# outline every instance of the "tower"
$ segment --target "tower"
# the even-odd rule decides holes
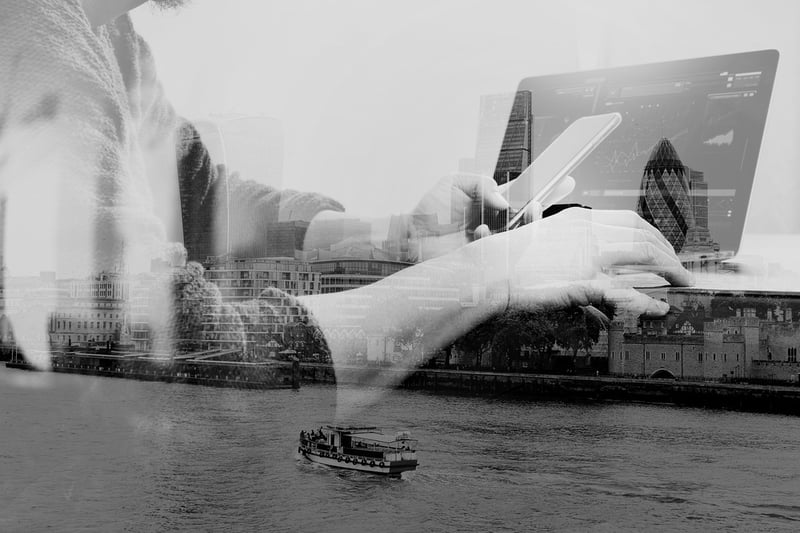
[[[531,92],[523,90],[515,94],[485,95],[481,97],[478,134],[474,164],[470,167],[477,173],[490,176],[499,184],[503,184],[519,176],[531,163],[532,151],[532,131],[533,121]],[[505,226],[505,215],[501,214],[491,217],[486,216],[482,205],[477,204],[463,212],[452,211],[451,222],[458,223],[466,223],[469,232],[481,223],[487,223],[493,230]]]
[[[533,121],[532,108],[532,96],[530,91],[519,91],[515,96],[508,119],[503,140],[494,171],[494,180],[499,184],[505,183],[515,178],[525,170],[531,164],[532,144],[532,125]]]
[[[671,142],[666,138],[662,138],[653,149],[645,166],[641,183],[637,211],[645,220],[658,228],[678,253],[684,246],[687,234],[694,225],[693,208],[689,195],[689,188],[685,168]]]
[[[685,175],[688,176],[688,180],[694,223],[687,234],[684,247],[684,251],[692,251],[697,252],[714,250],[717,245],[711,237],[708,225],[708,183],[705,181],[703,172],[694,170],[688,167],[684,167]]]

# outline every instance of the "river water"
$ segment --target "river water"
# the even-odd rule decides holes
[[[643,405],[542,402],[437,395],[407,391],[388,391],[358,415],[358,422],[411,430],[419,442],[419,469],[396,480],[331,469],[308,462],[297,455],[298,432],[335,421],[337,397],[335,386],[306,386],[300,390],[249,391],[71,375],[30,373],[1,368],[0,383],[0,531],[220,531],[519,531],[542,530],[593,531],[674,531],[678,530],[793,531],[800,530],[800,420],[792,417]]]

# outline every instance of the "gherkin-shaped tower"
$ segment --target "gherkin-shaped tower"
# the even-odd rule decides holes
[[[694,226],[693,214],[688,182],[684,167],[672,143],[666,138],[662,138],[655,146],[645,166],[641,183],[637,211],[640,216],[660,230],[678,253],[685,244],[687,232]]]

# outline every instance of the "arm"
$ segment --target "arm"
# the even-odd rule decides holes
[[[326,249],[344,240],[360,245],[374,246],[380,248],[386,243],[386,248],[398,255],[397,259],[415,262],[438,256],[461,247],[472,239],[470,232],[476,225],[474,204],[480,203],[494,213],[508,209],[508,204],[501,193],[501,189],[491,178],[474,174],[457,173],[440,179],[422,198],[409,214],[395,215],[388,218],[365,219],[339,212],[322,211],[311,221],[304,244],[304,250]],[[347,229],[345,221],[356,222]],[[481,228],[478,235],[489,233]]]
[[[82,277],[101,270],[111,270],[126,262],[129,268],[149,267],[149,260],[163,240],[163,228],[149,206],[151,201],[140,159],[133,157],[136,141],[126,94],[119,78],[107,34],[94,34],[77,0],[12,0],[0,3],[0,195],[6,198],[4,258],[13,276],[36,274],[44,270],[57,271],[61,277]],[[31,320],[15,320],[15,333],[32,360],[45,362],[48,345],[44,324],[57,303],[54,295],[41,303]],[[24,302],[8,301],[8,314],[25,313]],[[10,276],[5,287],[14,293],[16,280]]]
[[[616,264],[653,265],[667,273],[669,281],[677,285],[691,284],[691,276],[680,264],[672,249],[660,233],[632,212],[610,212],[569,209],[559,214],[512,231],[484,238],[452,252],[411,267],[370,286],[337,294],[302,297],[326,335],[335,364],[343,364],[348,357],[347,347],[335,330],[342,328],[358,327],[366,331],[385,332],[410,326],[420,328],[426,340],[426,347],[435,350],[442,348],[477,325],[510,309],[544,310],[579,305],[612,304],[633,313],[661,315],[668,311],[668,305],[648,297],[603,274],[604,269]]]
[[[307,222],[323,211],[330,213],[344,210],[341,204],[322,195],[314,193],[303,193],[292,190],[279,190],[253,181],[241,179],[237,173],[230,174],[224,165],[214,165],[197,129],[190,122],[184,122],[179,131],[178,154],[178,170],[184,243],[187,249],[189,260],[203,261],[209,256],[229,254],[242,257],[256,257],[268,255],[265,245],[267,233],[279,223]]]

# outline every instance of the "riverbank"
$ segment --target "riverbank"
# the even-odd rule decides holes
[[[795,386],[627,378],[607,376],[575,376],[451,370],[418,369],[410,373],[399,369],[349,366],[342,366],[335,371],[332,365],[309,363],[268,362],[256,363],[216,360],[197,355],[171,360],[139,356],[104,354],[71,354],[53,357],[52,371],[57,372],[141,380],[251,389],[297,388],[302,384],[339,384],[373,386],[377,383],[397,383],[399,388],[439,393],[500,398],[558,399],[571,401],[651,403],[794,415],[800,417],[800,386]],[[5,363],[10,368],[37,370],[26,363],[20,361]]]
[[[77,353],[56,354],[51,357],[51,371],[59,373],[67,373],[139,380],[247,389],[267,389],[298,388],[300,384],[299,365],[288,362],[242,362],[222,360],[227,354],[221,353],[187,355],[170,359],[150,356],[119,353],[99,353],[95,354]],[[22,360],[16,360],[5,363],[7,368],[35,371],[39,369]]]
[[[404,377],[405,371],[383,368],[341,367],[334,374],[332,366],[304,364],[301,368],[302,383],[333,383],[363,385],[379,382],[400,382],[400,388],[430,392],[494,397],[543,398],[597,402],[606,401],[670,404],[681,406],[715,408],[740,411],[763,412],[800,416],[800,387],[793,386],[627,378],[608,376],[575,376],[448,370],[418,369]]]

